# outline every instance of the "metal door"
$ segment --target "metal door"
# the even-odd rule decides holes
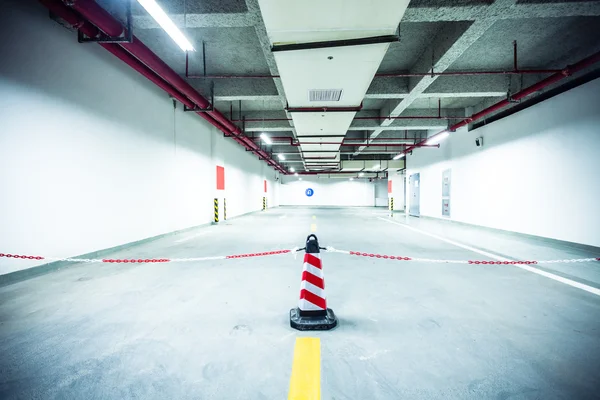
[[[409,215],[419,217],[420,215],[420,174],[416,173],[409,177],[410,194],[409,203]]]

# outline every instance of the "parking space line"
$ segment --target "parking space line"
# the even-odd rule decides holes
[[[481,250],[472,247],[422,230],[409,226],[405,224],[390,220],[386,218],[378,217],[376,218],[402,227],[445,242],[464,249],[474,252],[499,261],[512,261],[509,259]],[[600,289],[553,274],[527,265],[514,265],[514,266],[522,269],[545,277],[565,284],[588,292],[600,296]]]
[[[300,337],[296,339],[293,360],[292,371],[288,396],[288,400],[319,400],[321,397],[320,379],[321,375],[320,366],[321,363],[320,338]]]
[[[312,232],[316,232],[317,228],[317,226],[314,222],[313,225],[312,223],[310,227],[311,231]]]

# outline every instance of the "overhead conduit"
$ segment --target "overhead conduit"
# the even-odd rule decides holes
[[[107,50],[186,106],[192,109],[206,109],[212,105],[140,41],[137,37],[133,36],[133,43],[99,43]],[[96,37],[100,34],[99,29],[110,37],[117,37],[123,33],[124,27],[106,11],[92,0],[71,0],[67,3],[74,9],[69,8],[61,0],[38,0],[45,6],[58,16],[89,37]],[[257,154],[269,164],[282,173],[286,173],[285,169],[248,137],[243,134],[240,129],[217,110],[196,112],[200,116],[245,147]]]
[[[518,101],[539,91],[565,78],[593,65],[600,62],[600,51],[574,64],[569,66],[531,86],[522,90],[511,96],[487,108],[468,117],[446,129],[419,142],[403,151],[402,153],[405,154],[417,147],[427,143],[432,138],[447,132],[453,132],[460,128],[465,126],[472,122],[476,121],[492,113],[510,105],[512,101]]]

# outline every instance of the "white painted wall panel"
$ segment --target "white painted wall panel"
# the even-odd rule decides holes
[[[309,177],[303,177],[301,181],[294,177],[285,177],[280,188],[280,205],[308,206],[375,206],[375,185],[367,180],[360,180],[336,179]],[[307,188],[314,189],[314,194],[310,197],[305,194]]]
[[[388,207],[388,180],[378,180],[374,182],[375,190],[375,206],[380,207]]]
[[[175,110],[169,96],[98,46],[78,44],[75,35],[49,19],[47,10],[35,2],[14,2],[1,5],[11,8],[10,12],[0,12],[0,21],[7,37],[18,37],[18,41],[8,40],[0,42],[0,188],[0,252],[38,255],[73,256],[111,247],[212,221],[216,182],[216,165],[225,166],[228,218],[260,209],[263,195],[263,179],[268,179],[273,187],[275,172],[195,114],[182,112],[181,105]],[[0,274],[36,265],[25,261],[0,259]],[[277,205],[274,196],[269,205]]]
[[[408,175],[417,172],[421,173],[421,215],[441,217],[442,170],[452,168],[451,207],[452,219],[473,224],[591,245],[600,246],[600,187],[598,175],[600,164],[600,78],[596,80],[545,101],[513,115],[471,132],[458,131],[443,143],[439,150],[422,149],[407,157]],[[475,147],[474,138],[484,136],[484,147]]]

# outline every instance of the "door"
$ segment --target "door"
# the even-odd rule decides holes
[[[419,217],[420,215],[420,174],[416,173],[409,177],[410,194],[409,203],[409,215]]]

